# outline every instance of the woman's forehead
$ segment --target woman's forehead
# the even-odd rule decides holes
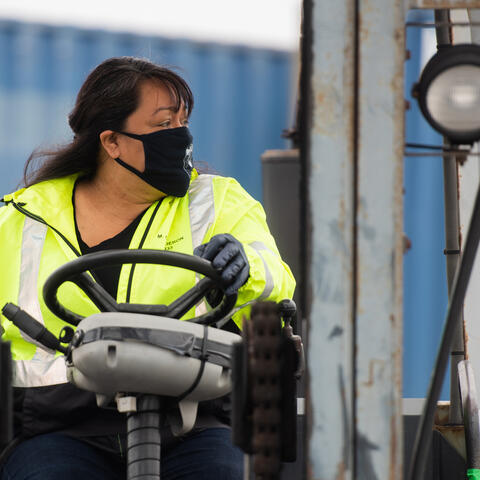
[[[176,112],[180,109],[186,109],[183,100],[179,99],[175,90],[172,86],[157,80],[150,80],[142,83],[140,87],[140,95],[138,108],[150,112],[151,116],[163,110],[171,110]]]

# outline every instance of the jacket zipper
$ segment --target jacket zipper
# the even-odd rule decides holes
[[[16,210],[20,212],[26,216],[43,224],[50,228],[58,234],[75,254],[78,258],[82,255],[67,238],[57,229],[49,224],[41,217],[32,213],[22,207],[26,204],[19,203],[15,203],[12,199],[11,201],[5,202],[6,204],[11,203]]]
[[[162,202],[162,199],[160,199],[157,204],[150,218],[146,228],[139,244],[138,249],[142,249],[143,246],[146,240],[147,235],[150,229],[157,212]],[[128,282],[127,287],[126,300],[125,298],[126,304],[130,302],[131,291],[132,287],[134,271],[137,263],[133,263],[130,270]]]

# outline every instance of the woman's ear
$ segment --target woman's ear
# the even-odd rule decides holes
[[[118,158],[120,155],[120,151],[119,146],[117,142],[117,134],[111,130],[106,130],[100,133],[99,138],[101,144],[106,153],[112,158]]]

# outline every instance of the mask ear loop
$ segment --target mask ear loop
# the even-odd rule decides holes
[[[143,180],[146,181],[145,177],[144,172],[141,172],[125,162],[119,158],[114,158],[114,160],[122,166],[136,175]]]
[[[144,172],[141,172],[132,166],[128,164],[122,160],[118,157],[113,159],[122,166],[136,175],[143,180],[146,181],[144,177]],[[141,141],[143,146],[142,136],[140,135],[130,133],[121,131],[120,131],[116,133],[118,133]]]
[[[119,133],[126,136],[142,141],[142,137],[145,135],[140,135],[126,132],[120,131],[116,133]]]

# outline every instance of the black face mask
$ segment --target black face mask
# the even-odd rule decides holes
[[[119,158],[115,159],[118,163],[129,170],[150,185],[168,195],[183,197],[187,192],[193,167],[192,159],[193,139],[187,127],[170,128],[148,134],[140,135],[124,132],[118,132],[124,135],[142,141],[145,155],[145,169],[142,173]]]

